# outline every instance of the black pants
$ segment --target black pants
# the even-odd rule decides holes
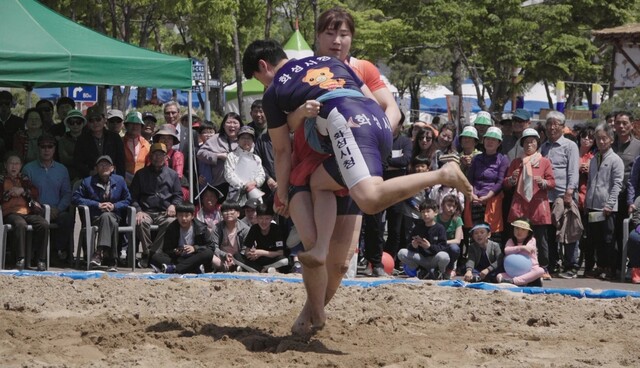
[[[197,250],[196,252],[186,257],[169,255],[160,250],[159,250],[153,254],[152,259],[153,264],[160,266],[163,264],[171,264],[175,265],[175,273],[179,274],[192,273],[200,273],[199,266],[204,265],[206,271],[211,270],[211,265],[214,253],[212,249],[207,248]]]
[[[586,227],[587,231],[587,239],[583,248],[585,252],[585,270],[588,271],[592,270],[595,264],[604,271],[611,272],[615,271],[617,254],[615,247],[615,241],[614,230],[616,214],[612,212],[604,221],[588,223]]]
[[[382,267],[382,257],[384,246],[384,222],[383,222],[385,211],[372,215],[363,215],[364,229],[364,258],[374,267]]]
[[[44,217],[37,215],[24,215],[13,213],[4,216],[4,223],[13,225],[13,228],[10,234],[13,238],[13,243],[16,250],[17,258],[21,259],[25,258],[26,252],[26,233],[27,225],[31,225],[33,229],[32,247],[38,249],[38,256],[39,260],[46,260],[46,251],[49,234],[49,226]]]
[[[398,251],[400,249],[407,246],[410,242],[410,235],[413,225],[413,219],[404,215],[404,203],[401,202],[392,206],[387,209],[387,239],[383,249],[395,259]]]

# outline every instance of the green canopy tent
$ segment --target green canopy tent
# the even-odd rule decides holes
[[[76,85],[122,85],[179,89],[191,89],[191,61],[187,58],[166,55],[134,46],[105,36],[78,24],[33,0],[1,0],[0,5],[0,14],[3,14],[3,20],[0,24],[0,32],[3,36],[0,40],[0,86],[11,87],[50,87]]]
[[[191,91],[192,81],[192,64],[191,59],[158,53],[122,42],[103,35],[76,23],[41,4],[34,0],[0,0],[0,13],[3,19],[0,23],[0,75],[0,87],[22,87],[28,89],[36,87],[63,87],[73,85],[91,85],[134,86],[178,89]],[[189,126],[191,127],[192,96],[189,92]],[[189,167],[193,167],[193,154],[189,154]],[[191,198],[193,198],[193,188],[190,188]],[[194,170],[189,170],[191,177]]]

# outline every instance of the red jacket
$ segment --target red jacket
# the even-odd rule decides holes
[[[548,190],[555,188],[555,181],[551,162],[547,158],[541,157],[539,163],[532,168],[534,178],[538,176],[542,177],[546,182],[546,186],[543,188],[534,181],[533,190],[533,196],[530,203],[515,190],[508,217],[509,222],[515,221],[518,217],[527,217],[533,225],[544,225],[551,224],[551,212],[548,195]],[[516,158],[511,163],[509,167],[503,183],[506,188],[517,188],[518,183],[512,184],[511,177],[516,169],[522,170],[522,158]],[[522,180],[519,175],[517,181]]]

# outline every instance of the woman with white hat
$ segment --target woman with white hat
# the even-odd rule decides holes
[[[490,224],[492,231],[492,237],[494,241],[500,242],[501,233],[504,229],[502,215],[502,201],[503,197],[502,188],[503,182],[509,163],[508,157],[498,152],[502,139],[502,131],[496,127],[489,127],[483,137],[485,152],[474,157],[467,173],[468,179],[473,187],[472,201],[470,205],[465,206],[464,213],[465,227],[470,228],[475,224],[481,222],[486,222]]]
[[[503,183],[506,188],[515,188],[508,217],[510,223],[521,217],[525,217],[530,220],[534,237],[535,237],[539,255],[544,259],[548,259],[549,250],[546,232],[547,226],[551,224],[551,210],[547,192],[555,187],[555,181],[551,162],[537,151],[541,140],[535,129],[528,128],[523,131],[519,144],[523,147],[523,155],[513,160],[510,165]]]

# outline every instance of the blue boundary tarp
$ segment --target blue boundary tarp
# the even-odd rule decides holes
[[[140,273],[109,273],[101,271],[63,271],[59,272],[49,271],[41,272],[29,271],[1,270],[0,276],[10,276],[25,277],[38,276],[65,277],[77,280],[85,280],[103,278],[130,278],[154,280],[162,280],[172,278],[177,278],[229,280],[249,280],[265,282],[275,282],[302,283],[302,279],[298,277],[277,276],[269,275],[228,274],[222,273],[176,275],[172,274]],[[519,287],[507,284],[473,283],[466,283],[459,280],[439,281],[437,286],[450,287],[460,287],[488,291],[501,290],[535,295],[542,294],[546,295],[557,294],[580,298],[591,298],[608,299],[628,297],[640,298],[640,292],[624,290],[595,290],[588,288],[570,289],[535,287]],[[395,284],[409,284],[418,285],[425,282],[417,279],[395,278],[397,279],[377,279],[373,280],[351,279],[343,279],[342,286],[354,286],[367,288]]]

